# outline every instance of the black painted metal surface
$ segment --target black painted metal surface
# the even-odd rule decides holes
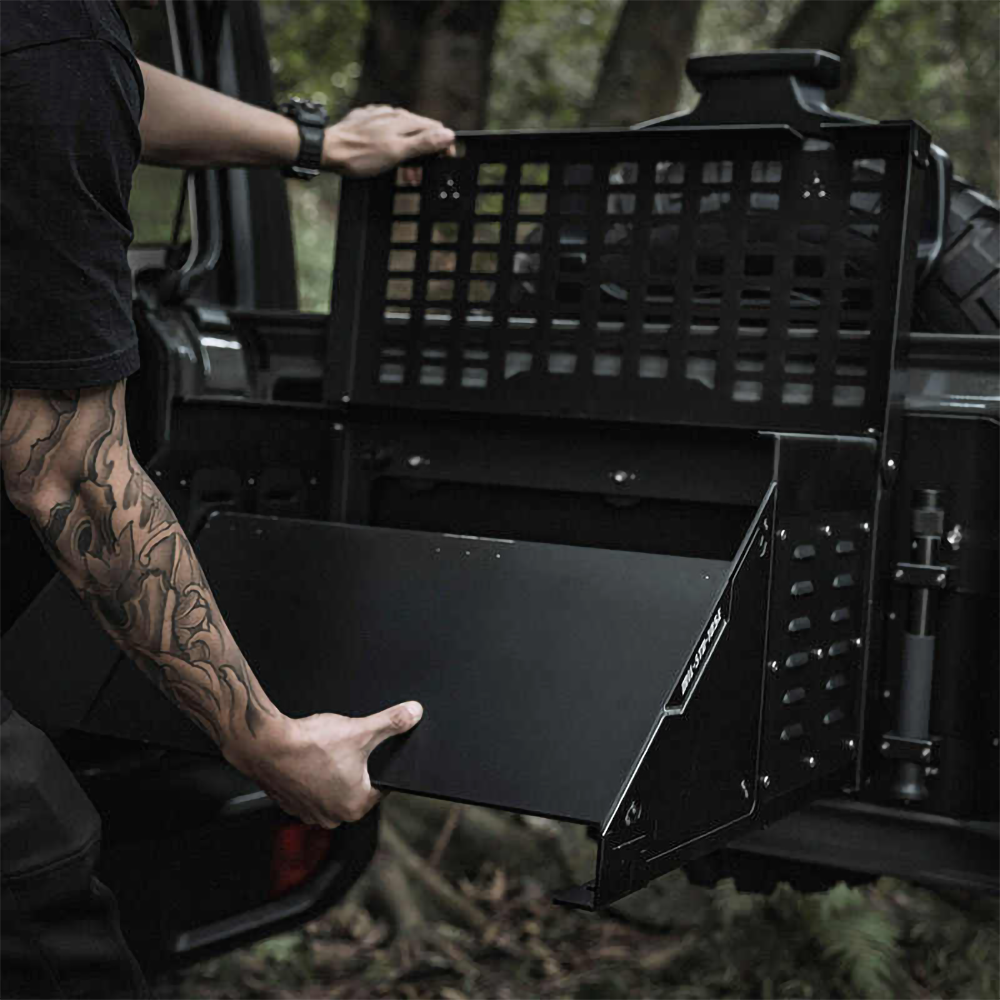
[[[426,716],[414,732],[378,749],[370,771],[380,786],[597,824],[602,822],[698,639],[730,571],[728,562],[515,542],[225,514],[208,522],[197,547],[226,619],[266,689],[282,710],[297,716],[326,710],[360,716],[412,697],[423,701]],[[86,722],[89,729],[205,750],[207,741],[132,668],[120,669]]]
[[[340,227],[329,392],[344,401],[417,408],[846,433],[882,428],[895,340],[908,315],[898,299],[918,233],[909,195],[914,162],[925,159],[928,135],[911,123],[827,127],[828,149],[806,145],[786,126],[691,128],[561,133],[465,135],[462,157],[425,164],[420,184],[409,186],[401,174],[363,182],[346,182]]]

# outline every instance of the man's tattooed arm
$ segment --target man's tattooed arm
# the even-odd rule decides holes
[[[130,448],[125,417],[125,382],[110,386],[68,391],[4,390],[0,402],[0,458],[8,497],[29,519],[49,554],[108,633],[175,703],[216,740],[228,761],[253,778],[290,814],[327,828],[362,817],[378,800],[367,771],[368,754],[384,740],[413,728],[423,711],[417,702],[403,703],[359,720],[329,713],[293,720],[279,712],[266,696],[228,630],[188,539],[156,486],[137,463]]]
[[[47,551],[109,634],[170,698],[219,743],[256,736],[267,721],[278,717],[226,626],[187,537],[155,484],[134,459],[129,445],[124,413],[125,383],[93,389],[66,391],[5,390],[2,402],[2,460],[6,489],[13,503],[26,514]]]

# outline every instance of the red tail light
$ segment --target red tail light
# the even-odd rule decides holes
[[[272,853],[270,891],[269,895],[271,899],[277,898],[305,883],[322,865],[328,855],[333,831],[297,822],[288,822],[278,827],[275,834]]]

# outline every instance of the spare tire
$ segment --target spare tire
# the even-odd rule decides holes
[[[957,177],[952,183],[947,226],[943,250],[930,273],[917,289],[911,328],[923,332],[996,334],[1000,329],[1000,205]]]

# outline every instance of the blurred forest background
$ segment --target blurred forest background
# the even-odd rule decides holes
[[[160,997],[441,997],[856,997],[983,998],[1000,996],[997,900],[958,892],[936,892],[889,879],[804,894],[780,883],[763,893],[740,892],[731,880],[703,889],[676,872],[599,917],[556,908],[547,900],[552,889],[590,877],[593,847],[577,828],[394,795],[383,810],[382,846],[370,871],[345,903],[303,928],[159,981]],[[879,119],[917,118],[952,156],[957,172],[995,198],[1000,181],[998,98],[1000,4],[992,0],[318,0],[261,0],[277,99],[297,95],[325,101],[335,119],[359,103],[398,103],[462,129],[545,128],[630,124],[691,106],[697,98],[682,72],[688,55],[780,47],[825,48],[844,57],[845,80],[835,99],[837,109]],[[295,229],[301,308],[320,312],[329,309],[339,186],[335,176],[288,184]]]
[[[876,119],[915,118],[951,156],[957,172],[994,198],[1000,188],[1000,119],[998,115],[998,75],[1000,71],[1000,5],[994,0],[492,0],[320,0],[263,0],[262,8],[271,54],[276,97],[307,96],[324,101],[336,119],[358,103],[399,104],[462,129],[569,128],[590,125],[627,125],[693,106],[697,96],[683,74],[688,55],[772,48],[822,48],[843,56],[846,83],[834,97],[836,109]],[[302,309],[328,310],[338,191],[337,177],[325,177],[310,185],[288,185],[294,211]]]

